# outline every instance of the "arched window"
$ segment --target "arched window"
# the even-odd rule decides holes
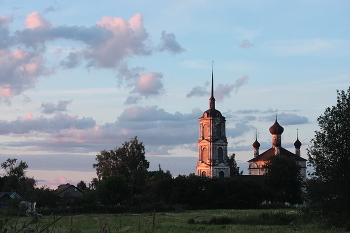
[[[223,162],[223,150],[220,146],[218,149],[218,162],[221,163]]]
[[[206,172],[204,171],[202,171],[202,177],[206,177]]]
[[[221,138],[221,126],[222,125],[218,124],[216,126],[216,134],[217,138]]]
[[[202,151],[202,160],[203,162],[207,162],[208,158],[208,150],[205,146]]]
[[[203,130],[203,135],[204,139],[208,137],[209,132],[209,128],[208,125],[204,125]]]
[[[219,178],[220,180],[224,180],[224,173],[225,172],[221,171],[219,173]]]
[[[204,139],[204,132],[205,128],[203,123],[201,126],[201,138]]]

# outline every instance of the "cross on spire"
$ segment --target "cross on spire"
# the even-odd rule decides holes
[[[278,110],[277,108],[274,112],[276,113],[276,122],[277,120],[277,116]]]
[[[211,92],[211,96],[209,100],[210,105],[210,109],[215,109],[215,101],[214,94],[214,90],[213,85],[214,87],[213,74],[213,67],[214,61],[212,61],[212,77]]]

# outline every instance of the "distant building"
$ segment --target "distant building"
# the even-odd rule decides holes
[[[59,185],[57,189],[55,191],[56,195],[58,195],[60,199],[59,205],[69,205],[73,204],[75,200],[83,195],[83,192],[75,186],[68,183],[67,184],[63,184]]]
[[[10,200],[16,198],[20,198],[20,196],[15,192],[0,192],[0,209],[5,209],[10,207]]]
[[[225,118],[219,110],[215,109],[215,101],[213,87],[213,70],[212,73],[211,96],[209,100],[209,109],[203,113],[202,117],[199,120],[199,129],[198,152],[198,160],[196,168],[196,175],[200,176],[213,177],[217,177],[222,179],[225,177],[230,177],[230,170],[228,165],[227,146],[228,144],[226,136]]]
[[[283,126],[280,126],[277,120],[277,115],[276,120],[274,124],[269,128],[269,130],[272,136],[272,148],[269,149],[260,154],[259,151],[260,144],[256,138],[255,142],[252,145],[254,149],[254,158],[248,161],[249,165],[249,175],[264,175],[267,171],[266,172],[265,162],[268,156],[280,154],[293,159],[300,165],[301,169],[301,174],[304,180],[306,180],[306,162],[307,160],[301,157],[300,152],[301,143],[299,140],[297,134],[297,139],[294,144],[295,148],[295,154],[289,151],[281,146],[281,136],[284,130]]]

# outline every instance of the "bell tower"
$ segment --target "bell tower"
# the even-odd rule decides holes
[[[200,176],[213,177],[217,177],[221,179],[225,177],[230,177],[230,170],[228,165],[227,146],[228,145],[226,136],[225,117],[222,116],[221,112],[215,109],[215,102],[213,84],[213,68],[212,73],[211,96],[209,100],[209,109],[203,113],[202,117],[199,120],[199,128],[198,151],[198,160],[196,168],[196,175]]]

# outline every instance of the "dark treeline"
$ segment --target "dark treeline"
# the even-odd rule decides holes
[[[132,176],[130,183],[122,175],[115,175],[107,178],[100,182],[95,190],[86,189],[83,196],[79,198],[75,204],[81,208],[93,205],[99,206],[100,209],[105,210],[107,209],[102,207],[114,207],[119,210],[128,211],[128,210],[143,211],[150,211],[155,210],[159,211],[166,210],[174,210],[178,208],[193,209],[226,208],[258,208],[263,201],[267,199],[267,194],[262,185],[250,180],[245,179],[241,176],[233,177],[222,180],[215,178],[201,177],[193,174],[187,175],[180,175],[173,178],[169,171],[164,172],[161,168],[157,171],[151,171],[135,172],[135,177]],[[88,208],[87,211],[93,211]]]

